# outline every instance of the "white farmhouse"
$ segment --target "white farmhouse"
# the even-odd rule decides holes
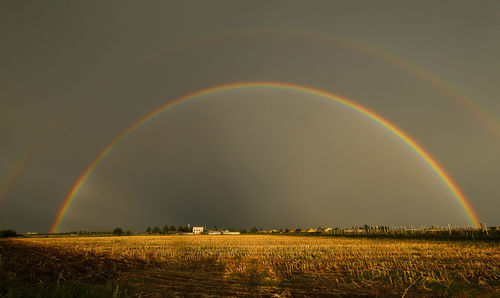
[[[192,232],[194,232],[192,233],[196,235],[198,234],[202,234],[204,230],[204,228],[202,227],[193,227]]]

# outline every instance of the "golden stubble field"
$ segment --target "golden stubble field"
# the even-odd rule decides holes
[[[216,296],[267,295],[290,296],[331,295],[430,296],[440,295],[459,296],[500,296],[500,246],[494,242],[471,242],[403,240],[388,240],[262,235],[203,235],[199,236],[153,236],[97,237],[32,238],[4,240],[0,241],[0,264],[4,270],[40,287],[50,284],[64,285],[64,283],[110,283],[117,295],[158,296],[212,295]]]

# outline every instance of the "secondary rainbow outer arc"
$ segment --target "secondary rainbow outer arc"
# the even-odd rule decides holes
[[[57,117],[51,121],[44,127],[36,138],[16,160],[9,169],[2,180],[0,180],[0,204],[16,180],[20,177],[23,170],[40,150],[47,141],[47,137],[60,122],[65,119],[61,117]],[[64,117],[65,118],[69,117],[66,114]]]
[[[234,89],[253,88],[251,87],[283,89],[297,91],[318,96],[340,104],[363,115],[377,123],[397,137],[401,140],[424,160],[428,166],[432,169],[459,204],[470,221],[476,227],[480,227],[480,221],[478,216],[464,194],[442,167],[428,152],[407,134],[390,122],[374,112],[352,101],[328,92],[301,85],[287,83],[273,82],[242,82],[216,86],[191,93],[176,99],[161,106],[142,117],[115,138],[101,151],[80,176],[65,199],[56,217],[50,230],[51,234],[56,232],[69,207],[88,177],[96,167],[112,150],[115,146],[133,131],[162,112],[176,105],[188,100],[213,93],[223,91]]]
[[[15,180],[20,174],[22,170],[27,164],[37,150],[39,146],[31,146],[21,155],[7,172],[3,181],[0,185],[0,203],[12,185]]]

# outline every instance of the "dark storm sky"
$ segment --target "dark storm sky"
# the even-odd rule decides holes
[[[150,110],[181,96],[211,86],[244,81],[275,81],[301,84],[339,94],[375,111],[405,131],[432,154],[464,192],[484,223],[499,226],[500,196],[500,135],[490,128],[500,123],[500,58],[500,3],[496,1],[271,1],[237,1],[65,2],[61,1],[29,2],[5,1],[0,4],[0,186],[5,190],[0,200],[0,228],[6,226],[22,231],[48,231],[68,191],[96,155],[117,135]],[[372,225],[470,225],[463,211],[429,167],[402,142],[371,121],[340,106],[309,95],[290,91],[255,88],[214,93],[173,107],[131,134],[109,154],[89,177],[62,222],[61,230],[108,229],[119,226],[140,232],[149,225],[182,224],[248,228],[254,225],[265,227],[288,227]],[[406,62],[441,81],[433,84],[400,66],[369,53],[377,52]],[[439,84],[451,86],[473,106],[467,107],[439,88]],[[351,47],[347,43],[365,46],[365,51]]]

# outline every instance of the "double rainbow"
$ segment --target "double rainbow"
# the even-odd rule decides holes
[[[191,99],[218,92],[235,89],[256,88],[266,88],[290,90],[304,93],[312,95],[335,102],[364,116],[370,119],[400,139],[422,159],[435,173],[440,179],[452,196],[459,204],[470,221],[470,223],[476,227],[480,227],[480,221],[478,216],[465,196],[456,184],[437,161],[422,147],[407,134],[390,122],[372,111],[352,101],[334,94],[304,86],[294,84],[274,82],[240,82],[212,87],[188,94],[167,103],[150,112],[139,119],[111,141],[94,159],[80,176],[73,186],[62,204],[50,230],[51,234],[57,232],[62,220],[66,214],[75,197],[86,181],[89,176],[101,161],[124,139],[132,132],[156,116],[172,107]]]
[[[412,63],[379,48],[348,39],[330,36],[302,30],[237,30],[214,35],[209,35],[190,40],[151,52],[147,55],[129,62],[121,71],[122,72],[137,65],[144,60],[153,58],[162,55],[180,52],[188,48],[225,40],[247,37],[259,37],[263,36],[274,37],[287,37],[303,39],[305,42],[312,41],[320,42],[326,45],[341,46],[388,63],[397,67],[411,74],[432,86],[463,107],[477,119],[482,122],[494,132],[496,137],[500,137],[500,125],[497,119],[488,111],[462,94],[456,87],[446,82],[424,69]],[[20,155],[5,174],[4,178],[0,180],[0,203],[14,183],[19,178],[22,171],[29,163],[35,154],[39,151],[40,147],[39,142],[36,141],[26,149],[24,154]],[[62,113],[66,115],[69,113]]]

